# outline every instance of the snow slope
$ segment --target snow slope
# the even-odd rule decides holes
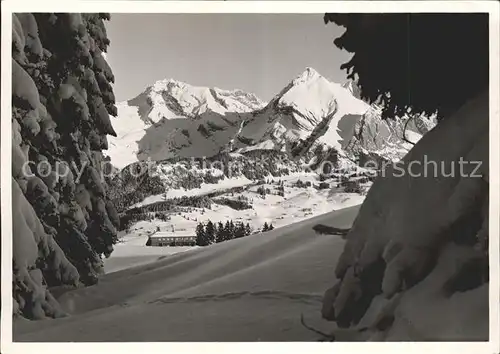
[[[377,179],[361,207],[335,271],[338,282],[325,294],[323,316],[345,327],[356,327],[361,315],[373,313],[370,334],[373,338],[390,340],[402,338],[424,340],[431,332],[445,340],[487,340],[489,323],[488,304],[488,231],[489,181],[488,158],[489,113],[488,96],[487,91],[466,104],[452,116],[445,119],[419,141],[398,166],[403,175],[392,166],[388,167],[384,177]],[[374,324],[376,317],[393,323],[382,332]],[[430,169],[425,161],[435,162],[436,169]],[[390,304],[391,309],[382,310],[379,304]],[[459,161],[466,162],[459,170]]]
[[[169,256],[152,264],[117,272],[103,276],[98,285],[67,292],[59,296],[62,306],[74,315],[62,319],[32,322],[22,320],[14,322],[14,341],[313,341],[318,339],[318,335],[307,330],[300,323],[300,317],[303,313],[307,322],[326,331],[330,324],[320,320],[321,299],[325,283],[329,282],[337,257],[342,250],[344,242],[340,237],[332,235],[318,235],[310,228],[319,222],[342,228],[349,227],[357,212],[357,206],[324,215],[262,234],[258,234]]]
[[[450,340],[480,340],[484,338],[484,313],[488,311],[487,286],[461,293],[449,299],[437,297],[443,274],[449,274],[457,252],[452,249],[438,266],[438,272],[403,297],[397,297],[391,302],[377,298],[359,325],[370,326],[383,309],[397,308],[396,323],[382,336],[374,337],[372,332],[336,328],[319,318],[325,283],[331,282],[331,271],[336,265],[346,243],[339,236],[316,234],[311,228],[319,223],[339,228],[349,228],[360,210],[357,206],[336,211],[268,232],[167,256],[153,263],[105,275],[97,285],[56,295],[65,310],[73,315],[69,317],[47,321],[16,320],[13,325],[15,341],[67,342],[72,341],[146,341],[150,342],[171,341],[317,341],[320,336],[304,328],[299,321],[302,314],[308,324],[325,333],[333,332],[337,341],[394,340],[427,341]]]
[[[179,198],[185,196],[201,196],[218,191],[222,191],[236,187],[242,187],[253,183],[251,181],[243,176],[240,177],[226,178],[218,181],[218,183],[202,183],[200,188],[183,189],[185,188],[168,189],[165,193],[149,196],[140,202],[133,205],[130,208],[140,207],[146,205],[165,200],[166,199]]]
[[[139,149],[137,142],[140,141],[145,134],[145,131],[148,127],[147,123],[140,119],[138,111],[138,107],[130,106],[123,102],[116,104],[118,114],[116,117],[110,116],[111,122],[117,135],[116,137],[108,137],[108,149],[106,153],[112,160],[112,164],[118,168],[122,168],[137,161],[137,156]]]
[[[238,193],[229,193],[221,195],[234,200],[241,197],[252,205],[251,209],[236,210],[226,205],[214,203],[210,208],[179,208],[168,213],[169,220],[154,219],[150,221],[146,220],[139,221],[129,227],[127,232],[123,231],[119,234],[120,243],[118,243],[110,257],[104,260],[104,269],[107,274],[119,270],[154,261],[160,256],[189,250],[189,247],[151,247],[145,246],[148,236],[158,230],[162,231],[171,232],[176,235],[196,235],[196,227],[199,222],[205,223],[209,220],[216,223],[230,221],[248,223],[254,232],[262,229],[264,223],[272,224],[276,229],[313,217],[329,212],[360,204],[364,200],[365,196],[355,193],[346,193],[341,189],[329,189],[317,190],[313,187],[299,188],[293,186],[297,180],[315,182],[317,177],[314,173],[301,173],[278,179],[284,183],[285,197],[272,193],[276,192],[277,184],[267,184],[259,185],[271,190],[264,198],[257,191],[258,186],[252,186]],[[163,200],[163,195],[148,197],[135,207]],[[183,193],[191,192],[191,195],[202,195],[207,192],[203,189],[192,189]],[[181,195],[183,191],[179,190],[169,190],[176,195]]]

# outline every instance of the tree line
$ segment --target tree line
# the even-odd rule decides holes
[[[222,221],[215,223],[210,220],[209,219],[205,226],[201,221],[196,228],[196,246],[207,246],[214,243],[218,243],[248,236],[253,232],[248,222],[246,225],[242,222],[235,223],[231,220],[226,221],[225,225]],[[263,227],[262,232],[273,230],[274,226],[266,222]]]

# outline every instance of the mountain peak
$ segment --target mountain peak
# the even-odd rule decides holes
[[[295,78],[294,83],[299,83],[308,81],[316,79],[322,77],[314,68],[310,67],[306,67],[306,68],[300,75]]]
[[[362,114],[369,108],[366,104],[353,96],[352,92],[341,85],[330,81],[311,67],[307,67],[304,71],[294,79],[272,100],[282,107],[286,106],[293,107],[294,110],[300,113],[311,121],[327,116],[334,110],[340,109],[345,112]]]
[[[184,87],[188,86],[190,87],[192,86],[186,83],[172,78],[167,78],[169,79],[164,79],[156,81],[151,87],[155,90],[164,90],[170,87]]]

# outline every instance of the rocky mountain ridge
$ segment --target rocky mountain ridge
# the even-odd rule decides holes
[[[312,68],[307,68],[267,103],[252,94],[239,90],[223,90],[216,88],[197,87],[171,79],[158,81],[136,97],[126,102],[118,103],[118,116],[111,119],[118,137],[110,137],[108,154],[116,167],[122,168],[134,162],[147,160],[160,161],[172,159],[212,157],[224,152],[245,154],[251,151],[268,151],[272,150],[284,152],[308,165],[313,157],[334,151],[348,164],[370,156],[377,159],[394,161],[402,158],[415,142],[436,124],[434,119],[425,117],[414,118],[407,122],[408,118],[396,118],[391,121],[382,120],[379,107],[365,103],[359,97],[359,89],[354,82],[348,81],[342,85],[331,82]]]

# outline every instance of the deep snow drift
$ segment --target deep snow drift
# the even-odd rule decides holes
[[[432,334],[442,340],[487,340],[489,331],[488,294],[488,227],[489,185],[488,154],[489,112],[487,92],[470,101],[453,115],[445,119],[419,141],[398,166],[404,173],[391,166],[385,172],[385,176],[375,181],[360,209],[359,215],[347,237],[347,243],[334,272],[339,281],[325,294],[323,316],[345,327],[368,326],[367,338],[378,340],[405,339],[424,340]]]
[[[74,315],[62,319],[29,322],[24,320],[14,321],[14,341],[315,341],[320,337],[301,326],[300,317],[303,313],[307,323],[325,331],[331,327],[330,323],[320,320],[321,300],[325,285],[331,281],[331,272],[344,246],[344,241],[337,235],[318,235],[311,229],[314,225],[321,223],[340,228],[349,228],[357,213],[358,207],[350,207],[262,234],[257,234],[169,256],[155,263],[110,274],[103,276],[97,285],[67,292],[58,297],[62,307]]]

